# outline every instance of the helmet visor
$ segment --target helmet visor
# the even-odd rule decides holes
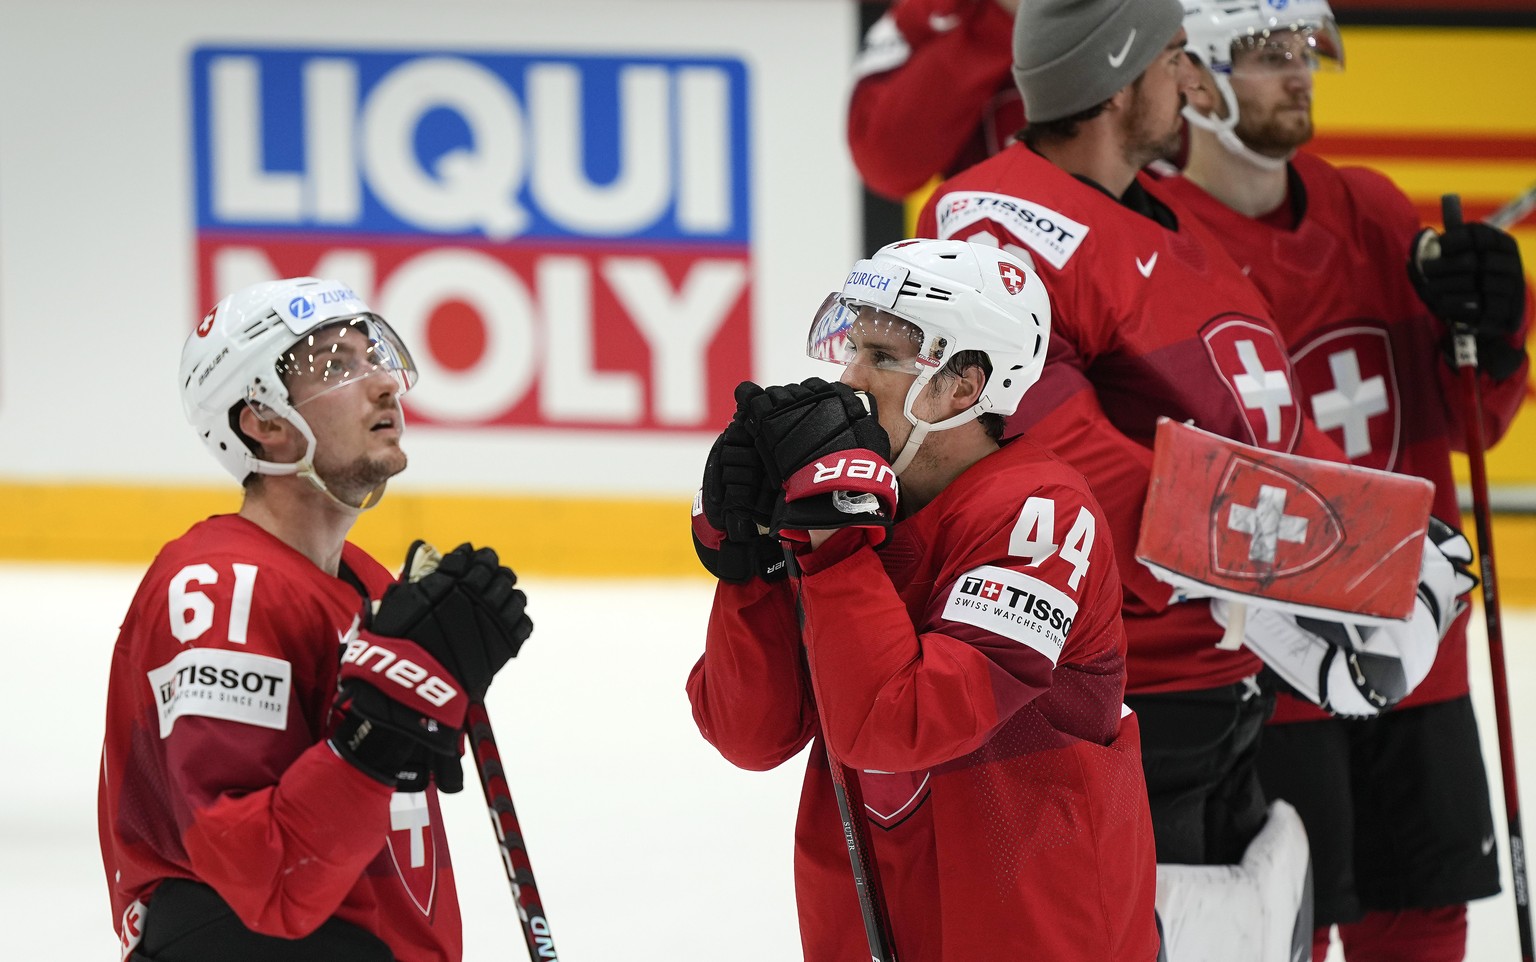
[[[807,344],[807,353],[810,357],[847,366],[858,365],[880,370],[917,375],[942,363],[947,341],[938,335],[925,344],[925,334],[918,325],[875,307],[848,302],[839,292],[826,296],[811,326]]]
[[[364,314],[330,323],[313,330],[292,345],[276,362],[277,373],[286,387],[293,406],[298,408],[324,394],[375,375],[387,376],[395,382],[398,394],[409,390],[417,378],[417,370],[409,352],[392,328],[378,315]]]
[[[1343,70],[1343,44],[1333,18],[1327,18],[1320,22],[1277,22],[1266,28],[1250,32],[1234,39],[1231,49],[1231,73],[1252,75],[1280,73],[1300,69],[1315,71],[1322,69],[1334,71]]]

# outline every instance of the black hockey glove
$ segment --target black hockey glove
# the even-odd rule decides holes
[[[807,542],[806,532],[855,526],[870,529],[872,544],[880,544],[895,517],[898,489],[895,475],[889,464],[890,441],[880,424],[872,395],[814,377],[799,384],[763,388],[745,381],[736,390],[737,405],[767,470],[769,481],[781,488],[769,529],[774,536],[790,541]]]
[[[1442,234],[1426,228],[1417,235],[1411,249],[1408,270],[1415,289],[1430,311],[1455,330],[1463,327],[1476,335],[1480,364],[1495,378],[1505,377],[1518,368],[1523,353],[1509,342],[1520,326],[1525,308],[1526,284],[1518,246],[1511,234],[1483,222],[1449,224]]]
[[[716,440],[706,461],[700,493],[702,511],[709,524],[722,531],[731,542],[747,543],[762,535],[770,520],[778,486],[771,484],[753,438],[746,428],[743,413],[739,412]]]
[[[470,700],[482,702],[496,672],[516,653],[532,631],[532,624],[525,612],[526,596],[516,586],[516,574],[501,565],[494,550],[463,544],[434,563],[437,553],[423,541],[411,545],[400,581],[388,588],[376,608],[369,628],[378,634],[411,639],[440,661],[464,687]]]
[[[692,534],[696,553],[704,567],[719,580],[740,584],[759,577],[771,581],[783,578],[786,572],[782,550],[777,540],[766,533],[778,491],[768,484],[766,471],[739,413],[712,446],[692,514]]]
[[[439,789],[449,793],[463,789],[459,758],[468,699],[462,685],[432,656],[413,642],[363,632],[343,648],[335,710],[339,714],[329,741],[339,756],[372,778],[406,793],[426,789],[429,774],[437,773]]]

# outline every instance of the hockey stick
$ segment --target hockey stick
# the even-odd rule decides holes
[[[468,708],[468,723],[471,748],[509,883],[532,962],[557,962],[558,958],[515,810],[488,714],[484,704],[474,702]]]
[[[523,931],[532,962],[559,962],[534,877],[487,710],[482,702],[470,702],[466,721],[471,750]],[[401,577],[414,582],[436,570],[443,557],[430,543],[417,539],[410,547]]]
[[[891,927],[864,814],[865,808],[857,773],[837,759],[832,752],[823,725],[822,746],[826,755],[850,860],[854,882],[870,952],[871,962],[897,962]],[[799,592],[800,568],[792,551],[786,548],[785,555],[788,574],[795,584],[796,612],[803,635],[805,615]]]
[[[1486,626],[1509,842],[1512,877],[1522,960],[1533,962],[1533,936],[1515,764],[1513,735],[1491,530],[1491,513],[1485,465],[1485,444],[1482,421],[1475,332],[1464,326],[1457,326],[1454,332],[1454,351],[1462,387],[1467,450],[1480,566],[1483,605]],[[1463,223],[1459,195],[1449,194],[1442,196],[1442,217],[1446,230]],[[1536,187],[1532,190],[1532,204],[1536,206]]]
[[[1525,191],[1500,207],[1486,218],[1484,222],[1501,230],[1507,230],[1521,222],[1536,208],[1536,183]]]

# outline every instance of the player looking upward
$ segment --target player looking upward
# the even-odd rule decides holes
[[[205,446],[245,487],[240,511],[203,520],[164,547],[148,570],[123,621],[111,664],[99,796],[102,856],[124,958],[144,962],[291,962],[461,959],[461,919],[436,792],[461,790],[462,729],[469,701],[482,700],[494,676],[531,633],[523,593],[493,551],[462,545],[422,578],[398,585],[381,565],[345,539],[361,512],[406,465],[400,397],[416,379],[415,365],[394,331],[343,283],[298,278],[255,285],[224,298],[185,341],[178,384],[186,416]]]
[[[1524,281],[1517,247],[1509,234],[1480,223],[1451,228],[1438,238],[1441,258],[1417,260],[1420,225],[1413,204],[1384,175],[1362,167],[1339,168],[1301,149],[1312,139],[1313,72],[1321,66],[1342,69],[1344,51],[1326,0],[1295,0],[1281,9],[1260,0],[1216,3],[1186,0],[1185,24],[1200,77],[1189,93],[1190,146],[1183,175],[1159,182],[1210,228],[1266,297],[1293,361],[1299,403],[1356,464],[1424,477],[1436,485],[1432,513],[1456,525],[1460,515],[1450,456],[1466,436],[1463,418],[1482,417],[1485,436],[1497,440],[1516,413],[1526,388]],[[1326,956],[1331,926],[1338,925],[1347,959],[1460,960],[1466,950],[1466,902],[1498,892],[1498,870],[1487,784],[1467,682],[1465,614],[1452,624],[1425,679],[1397,709],[1368,720],[1334,720],[1310,702],[1283,691],[1258,752],[1258,769],[1266,794],[1291,801],[1307,827],[1314,869],[1316,960]],[[1464,411],[1450,354],[1449,322],[1465,322],[1477,331],[1483,411]]]

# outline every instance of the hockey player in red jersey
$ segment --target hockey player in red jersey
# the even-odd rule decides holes
[[[898,956],[916,962],[1022,959],[1149,962],[1159,953],[1153,910],[1154,852],[1139,759],[1137,718],[1123,708],[1124,654],[1119,581],[1106,518],[1080,474],[1026,438],[1001,443],[1002,421],[1041,374],[1052,308],[1035,273],[1007,252],[958,242],[908,241],[887,246],[856,266],[814,319],[808,353],[844,365],[841,383],[738,388],[738,414],[712,450],[693,518],[700,558],[720,577],[705,648],[687,685],[699,730],[729,761],[754,771],[776,767],[811,745],[796,831],[796,889],[805,959],[850,962],[870,958],[825,753],[856,770]],[[800,576],[786,579],[780,541],[792,547]]]
[[[1012,21],[1019,0],[896,0],[868,31],[854,68],[855,80],[848,107],[847,134],[851,155],[864,183],[874,192],[898,201],[927,184],[933,177],[953,174],[1001,150],[1023,124],[1022,102],[1010,75]]]
[[[460,546],[424,577],[397,584],[383,567],[345,539],[354,521],[406,464],[399,397],[416,379],[410,355],[390,327],[342,283],[300,278],[254,285],[221,301],[186,340],[178,383],[186,416],[203,442],[246,489],[239,512],[203,520],[161,550],[143,580],[121,627],[111,667],[98,803],[103,860],[123,957],[141,962],[320,962],[444,962],[461,959],[461,926],[437,792],[461,790],[462,729],[468,702],[482,699],[493,677],[531,631],[523,594],[491,550]]]
[[[1253,766],[1260,733],[1272,710],[1273,694],[1261,682],[1261,660],[1251,648],[1223,644],[1224,628],[1206,600],[1187,600],[1133,558],[1148,488],[1156,421],[1163,415],[1244,443],[1311,457],[1342,460],[1344,454],[1312,424],[1293,396],[1290,360],[1265,298],[1224,251],[1224,242],[1140,168],[1180,150],[1184,91],[1199,79],[1184,51],[1183,9],[1178,0],[1040,0],[1022,5],[1016,21],[1014,71],[1030,120],[1018,144],[941,184],[919,218],[918,234],[993,244],[1031,260],[1051,294],[1056,319],[1046,373],[1008,425],[1045,445],[1084,473],[1106,512],[1125,590],[1124,612],[1128,641],[1128,703],[1141,719],[1144,761],[1159,859],[1159,901],[1172,958],[1291,958],[1291,923],[1279,944],[1240,946],[1211,938],[1213,917],[1186,918],[1185,912],[1241,915],[1229,893],[1258,893],[1256,910],[1268,918],[1304,919],[1295,871],[1305,872],[1305,837],[1289,808],[1272,813]],[[1402,641],[1434,651],[1439,621],[1430,615]],[[1425,589],[1444,612],[1460,583],[1446,578]],[[1164,902],[1175,893],[1192,894],[1181,906]]]
[[[1325,0],[1295,0],[1281,9],[1262,2],[1186,2],[1190,50],[1203,69],[1186,110],[1192,134],[1184,176],[1160,183],[1220,236],[1227,251],[1265,294],[1293,359],[1300,404],[1356,464],[1425,477],[1436,485],[1433,514],[1454,524],[1460,518],[1450,455],[1465,439],[1464,417],[1483,417],[1485,438],[1499,438],[1516,412],[1526,387],[1524,280],[1514,239],[1487,224],[1453,228],[1439,239],[1446,257],[1425,267],[1410,263],[1420,228],[1413,205],[1384,175],[1363,168],[1338,168],[1299,149],[1312,138],[1312,72],[1321,64],[1342,66],[1342,49]],[[1331,926],[1337,923],[1348,960],[1460,960],[1466,949],[1466,901],[1498,892],[1498,869],[1486,776],[1467,687],[1466,613],[1448,631],[1427,677],[1397,709],[1369,720],[1332,720],[1311,702],[1282,691],[1257,759],[1266,794],[1291,801],[1306,824],[1314,864],[1316,961],[1326,956]],[[1434,314],[1470,324],[1478,331],[1482,412],[1461,410],[1447,324]],[[1475,302],[1457,315],[1468,292]]]

